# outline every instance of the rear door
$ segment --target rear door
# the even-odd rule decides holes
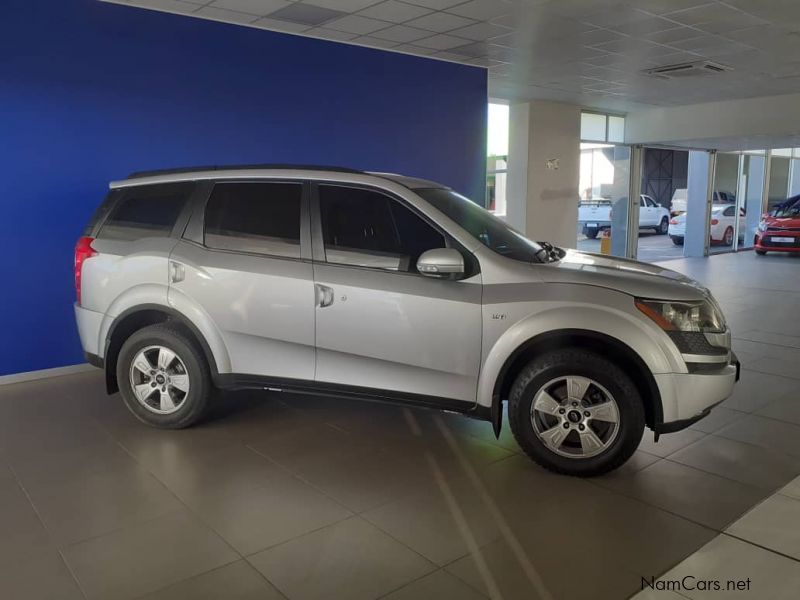
[[[197,318],[206,319],[217,329],[227,348],[233,373],[285,379],[314,380],[314,290],[308,215],[308,187],[304,182],[291,180],[256,180],[252,181],[222,181],[209,185],[207,200],[197,206],[185,235],[172,252],[171,261],[173,280],[169,292],[171,305],[195,311]]]
[[[146,291],[147,297],[166,303],[168,286],[168,257],[189,217],[190,199],[196,187],[192,182],[162,184],[134,185],[114,190],[95,215],[93,229],[84,233],[95,236],[92,247],[98,254],[85,262],[81,274],[82,284],[81,306],[85,309],[117,316],[124,308],[125,298],[138,289]]]
[[[473,274],[461,280],[432,278],[418,274],[415,262],[424,251],[454,244],[441,230],[400,199],[380,190],[343,184],[319,184],[312,198],[312,213],[315,260],[315,280],[319,289],[319,300],[316,310],[317,382],[372,390],[380,395],[411,395],[435,397],[440,400],[418,400],[441,404],[442,397],[458,404],[475,402],[481,350],[481,280],[476,266],[471,267]],[[472,256],[463,251],[466,265]]]

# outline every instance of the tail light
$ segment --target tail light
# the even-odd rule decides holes
[[[98,254],[90,245],[95,239],[92,237],[84,236],[79,238],[75,246],[74,263],[74,274],[77,304],[81,305],[81,277],[83,264],[85,260]]]
[[[719,220],[715,218],[711,220],[711,225],[717,225],[719,222]]]
[[[670,224],[674,225],[678,225],[678,220],[676,219],[671,219],[670,222]]]

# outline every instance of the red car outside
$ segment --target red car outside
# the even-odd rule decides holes
[[[800,195],[791,198],[764,215],[758,227],[754,242],[755,252],[759,255],[764,255],[768,252],[791,252],[800,253]]]

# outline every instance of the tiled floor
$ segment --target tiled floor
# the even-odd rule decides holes
[[[800,259],[744,254],[669,263],[711,285],[726,310],[745,369],[735,395],[703,421],[654,445],[649,432],[631,461],[615,473],[589,481],[550,475],[520,455],[507,427],[496,441],[489,425],[456,416],[370,404],[247,392],[225,395],[213,420],[190,430],[172,432],[149,429],[128,416],[118,397],[106,397],[99,371],[0,387],[0,598],[29,599],[342,599],[426,600],[626,598],[640,591],[643,578],[690,574],[699,577],[752,577],[752,598],[795,598],[800,580],[800,412],[800,318]],[[657,591],[642,598],[722,598],[726,595]]]

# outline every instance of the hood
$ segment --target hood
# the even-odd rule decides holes
[[[548,268],[542,271],[545,281],[598,286],[624,292],[637,297],[670,300],[701,300],[710,294],[704,286],[680,273],[656,265],[604,255],[568,250],[561,261],[545,264]]]
[[[800,227],[800,217],[776,217],[771,215],[765,217],[764,220],[769,226],[789,228],[787,227]]]

